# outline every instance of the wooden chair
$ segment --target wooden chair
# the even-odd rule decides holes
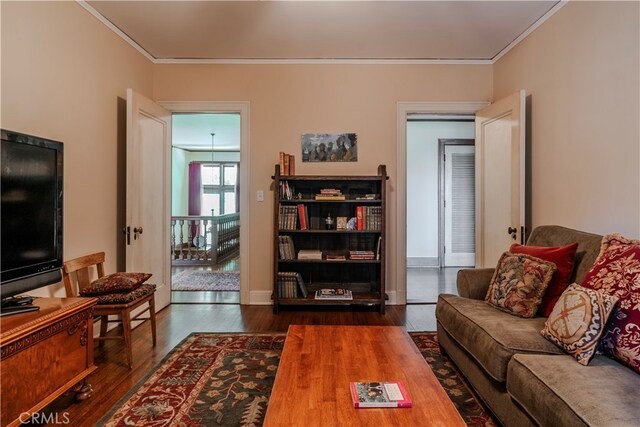
[[[156,344],[156,331],[154,291],[127,302],[115,303],[108,301],[108,296],[97,296],[99,302],[94,307],[94,318],[100,321],[100,336],[94,339],[101,341],[113,339],[124,340],[128,365],[132,369],[132,355],[131,322],[138,320],[145,321],[150,319],[153,344],[154,348]],[[64,262],[62,272],[67,297],[75,297],[79,295],[79,291],[90,285],[91,281],[90,269],[95,265],[97,269],[97,278],[104,277],[104,270],[105,252],[99,252],[74,259]],[[123,323],[123,336],[106,336],[108,323]],[[147,303],[147,308],[132,318],[131,311]],[[120,316],[120,320],[109,320],[110,315]],[[143,318],[139,316],[149,311],[149,316]],[[71,278],[75,275],[75,281]]]

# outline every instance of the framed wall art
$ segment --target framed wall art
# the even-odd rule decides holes
[[[318,134],[308,133],[302,135],[301,139],[302,153],[302,162],[353,162],[357,161],[357,135],[354,133],[328,133]]]

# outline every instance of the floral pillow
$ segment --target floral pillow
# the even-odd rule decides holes
[[[146,273],[138,273],[120,272],[104,276],[94,281],[88,286],[80,290],[80,296],[91,296],[115,293],[126,293],[136,289],[151,277],[153,275]]]
[[[636,372],[640,373],[640,241],[628,239],[617,233],[603,236],[600,252],[593,266],[584,279],[582,286],[604,292],[619,299],[619,303],[613,313],[611,321],[602,337],[602,345],[604,352],[618,359]]]
[[[521,317],[533,317],[536,313],[545,291],[549,284],[556,269],[555,263],[547,262],[529,255],[504,252],[499,261],[490,284],[485,300],[489,304],[499,309]]]
[[[576,284],[571,284],[559,299],[547,320],[541,334],[547,339],[560,347],[576,359],[581,365],[587,365],[595,353],[600,338],[604,331],[607,320],[611,314],[618,299],[603,292],[585,288]]]

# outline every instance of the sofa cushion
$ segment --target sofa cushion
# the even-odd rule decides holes
[[[538,309],[537,315],[547,317],[551,314],[553,308],[560,297],[569,284],[572,276],[575,262],[575,257],[578,243],[573,243],[568,245],[552,247],[522,245],[516,244],[512,244],[509,251],[512,253],[517,253],[526,254],[554,263],[557,268],[543,296],[542,301]]]
[[[603,426],[638,426],[640,422],[640,376],[616,361],[604,356],[596,356],[588,366],[579,365],[569,356],[518,354],[510,360],[507,378],[507,389],[514,400],[518,402],[539,425],[574,426],[584,425]]]
[[[522,254],[512,254],[504,251],[498,262],[485,299],[489,304],[499,309],[521,317],[533,317],[536,313],[546,289],[550,282],[556,269],[556,265],[551,262],[547,262],[533,256]]]
[[[97,305],[126,304],[134,301],[138,299],[149,295],[154,293],[156,289],[156,285],[144,283],[134,290],[129,292],[123,293],[116,293],[100,295],[96,296],[98,300]]]
[[[611,317],[611,321],[602,337],[602,345],[605,352],[614,356],[640,374],[640,241],[627,239],[616,232],[603,237],[599,256],[583,282],[583,286],[602,291],[619,299],[618,304]]]
[[[508,362],[515,353],[528,353],[532,352],[554,354],[562,354],[562,350],[542,337],[539,332],[544,326],[545,318],[520,318],[498,310],[490,306],[483,301],[465,298],[447,294],[440,294],[436,310],[436,316],[439,323],[454,340],[477,360],[491,377],[500,382],[504,383],[506,379]]]
[[[589,289],[573,283],[561,296],[546,322],[541,334],[565,350],[581,364],[587,365],[595,353],[600,338],[605,330],[606,323],[618,298],[596,290]]]

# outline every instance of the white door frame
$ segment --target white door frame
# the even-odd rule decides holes
[[[173,113],[239,113],[241,118],[240,173],[241,190],[240,195],[240,294],[240,304],[250,304],[250,268],[249,249],[250,201],[250,139],[249,134],[250,102],[182,101],[158,101],[160,105]],[[170,193],[171,189],[167,187],[166,191]]]
[[[408,102],[398,101],[397,106],[397,137],[396,166],[397,170],[396,185],[396,231],[395,248],[390,247],[388,253],[396,253],[395,265],[396,303],[401,305],[406,304],[407,287],[406,272],[406,242],[407,238],[406,221],[406,191],[407,135],[406,128],[408,114],[474,114],[491,103],[487,101],[449,102]]]

